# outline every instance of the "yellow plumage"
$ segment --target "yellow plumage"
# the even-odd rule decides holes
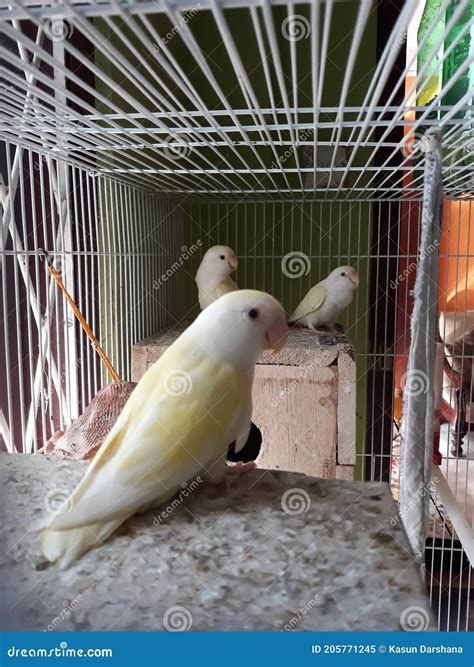
[[[217,298],[225,294],[239,289],[236,283],[229,277],[218,284],[214,289],[216,298]]]
[[[320,283],[311,288],[297,307],[291,318],[295,321],[312,313],[319,309],[325,301],[327,295],[327,291]]]
[[[332,327],[336,322],[340,314],[351,302],[353,298],[353,294],[359,283],[359,277],[355,269],[350,266],[342,266],[335,269],[322,281],[311,288],[296,308],[292,316],[293,321],[313,329],[320,327]]]
[[[42,552],[50,561],[61,559],[62,565],[67,565],[95,544],[104,539],[127,518],[138,511],[165,501],[174,495],[182,483],[212,468],[213,464],[226,456],[227,445],[235,439],[246,425],[240,423],[242,413],[247,414],[251,399],[251,375],[213,358],[195,346],[185,333],[141,379],[109,435],[100,448],[83,479],[71,496],[68,512],[52,518],[40,527]]]

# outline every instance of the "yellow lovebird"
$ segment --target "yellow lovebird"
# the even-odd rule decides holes
[[[319,327],[333,327],[343,310],[352,302],[353,294],[359,283],[359,277],[355,269],[349,266],[342,266],[335,269],[323,280],[310,289],[295,310],[291,318],[292,321],[316,331]]]
[[[210,248],[205,254],[196,274],[196,281],[198,288],[198,296],[201,309],[204,309],[221,296],[227,293],[235,291],[239,289],[236,283],[230,278],[230,274],[238,267],[238,260],[234,252],[230,247],[219,245]]]
[[[271,296],[260,291],[243,290],[227,294],[206,308],[192,324],[145,374],[131,395],[117,421],[99,450],[83,478],[64,505],[62,513],[42,520],[38,526],[42,553],[51,562],[59,561],[65,567],[108,536],[133,514],[158,506],[168,500],[187,482],[199,475],[212,483],[221,483],[229,472],[234,480],[247,466],[226,467],[227,444],[235,440],[237,451],[245,444],[249,431],[252,405],[251,396],[255,363],[263,349],[280,349],[286,341],[287,327],[283,307]]]

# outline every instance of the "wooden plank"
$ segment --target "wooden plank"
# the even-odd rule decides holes
[[[288,346],[277,355],[264,354],[256,367],[253,397],[254,402],[252,419],[262,432],[263,440],[262,449],[258,461],[260,467],[305,473],[309,475],[330,478],[336,477],[338,467],[343,479],[352,479],[356,455],[355,370],[354,352],[351,344],[320,345],[309,331],[290,331]],[[132,353],[132,379],[137,382],[150,365],[160,358],[182,331],[182,327],[169,329],[134,346]]]
[[[289,332],[287,343],[283,349],[277,353],[267,351],[263,353],[258,363],[260,365],[276,365],[304,367],[311,365],[326,367],[336,364],[338,355],[344,353],[353,358],[354,354],[354,349],[345,336],[337,334],[331,338],[335,343],[326,345],[320,343],[320,336],[308,330],[296,329]],[[166,348],[170,346],[187,327],[191,323],[187,322],[163,330],[157,334],[138,343],[133,347],[145,347],[149,350],[150,362],[156,361]]]
[[[338,356],[338,403],[337,418],[337,463],[343,465],[353,465],[356,461],[356,370],[354,358],[345,352],[341,352]]]
[[[263,440],[261,453],[257,461],[259,467],[305,473],[309,475],[334,479],[336,471],[336,451],[337,383],[336,368],[319,368],[303,377],[301,371],[290,366],[266,366],[260,365],[256,367],[253,397],[254,401],[252,420],[262,432]]]

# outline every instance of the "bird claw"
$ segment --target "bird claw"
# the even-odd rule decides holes
[[[228,466],[228,469],[225,474],[225,481],[226,489],[228,490],[234,485],[238,482],[241,474],[245,474],[257,468],[257,466],[254,461],[238,464],[232,466]]]
[[[323,326],[318,326],[320,327],[310,327],[310,331],[315,334],[318,335],[327,335],[330,331],[327,327]]]

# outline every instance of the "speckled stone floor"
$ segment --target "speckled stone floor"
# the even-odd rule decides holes
[[[0,568],[0,588],[3,628],[48,630],[396,630],[416,621],[426,629],[434,629],[427,599],[387,484],[312,479],[303,475],[256,470],[243,477],[231,491],[201,483],[192,492],[180,494],[172,506],[132,518],[116,534],[63,572],[55,566],[46,567],[39,554],[37,539],[28,527],[50,506],[74,487],[88,463],[51,459],[44,456],[2,455],[3,523]]]

